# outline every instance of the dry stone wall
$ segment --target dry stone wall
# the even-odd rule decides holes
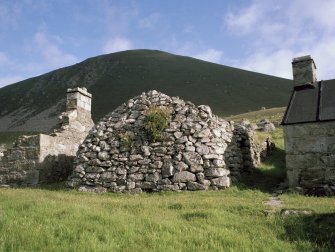
[[[67,182],[67,186],[84,191],[102,192],[109,191],[118,192],[129,191],[138,192],[142,191],[181,190],[204,190],[209,188],[216,189],[230,187],[232,177],[238,178],[242,168],[247,169],[254,168],[252,144],[248,136],[250,132],[244,128],[236,128],[230,123],[212,114],[210,107],[204,105],[196,106],[190,102],[186,102],[177,97],[171,97],[156,91],[149,91],[131,99],[103,118],[94,127],[79,148],[74,165],[74,171]],[[169,124],[163,133],[163,139],[159,141],[152,141],[148,136],[145,122],[148,111],[151,107],[162,108],[169,111]]]
[[[78,147],[94,124],[91,118],[90,107],[91,95],[84,89],[76,88],[67,90],[67,111],[61,114],[59,124],[51,135],[40,134],[31,136],[20,136],[15,142],[13,147],[6,150],[0,156],[0,185],[13,187],[22,186],[34,186],[41,184],[65,180],[72,172],[73,168],[73,163]]]

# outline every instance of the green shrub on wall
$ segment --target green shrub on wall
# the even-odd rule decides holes
[[[144,125],[146,130],[147,130],[150,140],[154,141],[160,141],[163,139],[164,131],[167,127],[169,123],[170,117],[170,113],[168,109],[164,107],[160,107],[152,106],[147,110],[145,114]]]
[[[134,133],[127,131],[127,132],[120,134],[120,137],[122,142],[124,146],[129,147],[133,147],[135,141],[135,137]]]

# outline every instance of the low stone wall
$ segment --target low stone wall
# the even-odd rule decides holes
[[[284,126],[284,132],[286,156],[287,177],[291,188],[299,187],[303,188],[304,192],[311,194],[324,195],[335,195],[335,122],[323,122],[321,123],[310,123],[290,125]]]

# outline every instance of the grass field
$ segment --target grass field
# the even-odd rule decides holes
[[[285,179],[285,170],[282,129],[278,128],[271,136],[275,142],[277,147],[272,156],[251,174],[244,176],[242,182],[222,191],[175,192],[131,194],[92,194],[66,190],[59,184],[37,189],[0,189],[0,251],[7,251],[239,251],[335,251],[335,198],[309,197],[292,193],[285,193],[279,197],[283,200],[283,205],[279,207],[264,205],[277,185]],[[294,216],[282,217],[280,213],[282,209],[308,209],[314,213],[310,216]]]
[[[290,194],[284,195],[284,207],[292,207],[296,209],[312,209],[315,214],[310,217],[280,217],[279,210],[271,215],[265,215],[270,208],[262,203],[269,197],[269,193],[240,186],[234,186],[224,191],[162,193],[134,195],[126,194],[109,194],[99,195],[60,190],[56,191],[37,189],[0,189],[0,210],[1,214],[0,225],[0,250],[5,251],[334,251],[334,229],[334,198],[316,198]]]

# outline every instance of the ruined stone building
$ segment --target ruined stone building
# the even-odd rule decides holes
[[[307,193],[323,195],[335,194],[335,80],[317,81],[316,76],[316,66],[311,56],[303,56],[305,57],[294,58],[292,64],[293,68],[294,88],[283,120],[286,157],[287,177],[291,188],[301,187]]]
[[[90,132],[84,142],[80,145],[74,165],[74,170],[66,185],[84,191],[102,192],[109,191],[118,192],[127,191],[138,192],[142,191],[181,190],[192,190],[219,189],[229,187],[232,181],[238,180],[244,171],[250,172],[260,160],[260,149],[256,147],[253,136],[253,130],[245,125],[236,125],[232,122],[228,122],[214,115],[209,107],[204,105],[196,106],[177,97],[170,97],[154,90],[142,94],[126,102],[98,122]],[[168,113],[168,121],[166,128],[162,128],[162,138],[153,140],[148,132],[148,116],[156,116],[159,112]]]
[[[22,136],[17,139],[13,147],[4,151],[0,158],[0,185],[5,186],[35,186],[39,184],[56,182],[66,179],[73,170],[73,161],[79,145],[83,140],[94,125],[91,116],[91,96],[85,88],[67,89],[67,98],[66,111],[59,117],[60,121],[60,125],[51,135],[41,134],[30,136]]]

